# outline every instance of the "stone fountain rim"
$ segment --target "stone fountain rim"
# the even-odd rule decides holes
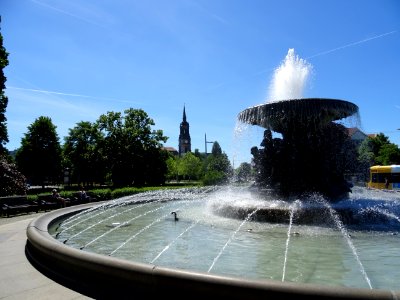
[[[314,97],[308,97],[306,98],[293,98],[277,100],[271,100],[265,103],[258,104],[247,108],[243,110],[245,110],[253,108],[260,107],[268,105],[273,105],[279,103],[286,103],[295,101],[308,102],[318,102],[322,101],[331,102],[335,102],[353,104],[354,106],[358,106],[357,105],[350,101],[336,98]]]
[[[349,117],[358,113],[359,109],[357,105],[349,101],[339,99],[327,98],[299,98],[297,99],[287,99],[267,102],[247,108],[240,112],[237,117],[239,121],[253,125],[257,125],[280,133],[287,131],[287,125],[295,121],[297,125],[300,124],[307,124],[311,120],[315,121],[318,120],[325,124],[330,122],[335,121]],[[298,109],[301,109],[306,112],[302,114],[297,114]]]
[[[27,228],[27,235],[26,254],[31,263],[44,274],[67,287],[90,297],[101,298],[118,295],[123,298],[140,295],[147,297],[152,294],[157,295],[164,292],[169,293],[174,293],[174,298],[181,299],[187,299],[188,295],[209,296],[218,296],[224,299],[264,298],[273,296],[280,297],[331,299],[387,299],[400,298],[400,291],[341,287],[334,287],[300,283],[282,282],[271,280],[251,280],[237,277],[231,277],[162,267],[155,265],[133,262],[79,250],[65,245],[52,237],[48,231],[50,227],[66,217],[96,206],[102,202],[97,202],[96,205],[91,203],[52,211],[31,221]]]

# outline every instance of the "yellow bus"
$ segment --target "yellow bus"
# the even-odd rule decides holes
[[[366,185],[370,188],[383,189],[396,190],[400,191],[400,165],[392,165],[382,166],[378,165],[370,167],[370,177],[369,181]]]

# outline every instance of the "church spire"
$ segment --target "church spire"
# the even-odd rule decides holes
[[[186,119],[186,113],[185,106],[184,104],[183,113],[183,120],[180,125],[179,145],[179,155],[181,155],[191,151],[191,140],[189,130],[189,124]]]

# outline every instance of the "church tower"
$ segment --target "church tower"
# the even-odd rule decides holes
[[[185,107],[184,105],[183,114],[183,120],[180,125],[179,145],[179,156],[188,152],[191,152],[191,140],[189,130],[189,124],[186,119],[186,116]]]

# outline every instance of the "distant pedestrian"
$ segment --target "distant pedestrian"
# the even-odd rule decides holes
[[[389,187],[389,181],[388,177],[385,177],[385,189],[388,189]]]

